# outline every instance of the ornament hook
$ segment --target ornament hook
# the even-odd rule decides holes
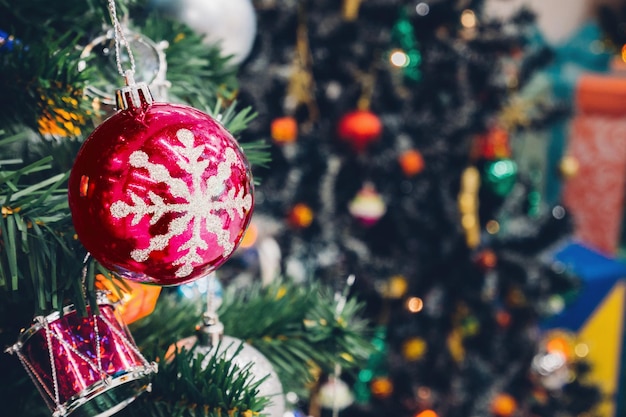
[[[125,110],[132,106],[139,109],[143,105],[150,105],[153,101],[152,95],[146,83],[136,83],[134,79],[135,67],[135,60],[130,45],[125,36],[123,28],[117,16],[115,0],[108,0],[109,13],[114,29],[115,50],[117,67],[118,71],[125,79],[126,86],[117,90],[115,94],[117,110]],[[130,62],[130,69],[124,70],[122,66],[121,53],[121,48],[122,44],[125,48]]]
[[[203,314],[202,324],[196,327],[196,331],[199,345],[212,347],[218,345],[224,334],[224,327],[218,317],[217,310],[221,304],[221,300],[216,296],[217,280],[215,272],[213,272],[206,277],[207,281],[206,306],[206,310]]]

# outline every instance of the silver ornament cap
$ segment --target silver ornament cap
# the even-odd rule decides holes
[[[128,109],[132,107],[139,108],[145,105],[149,105],[153,103],[153,97],[147,84],[143,82],[137,83],[135,82],[133,72],[132,70],[126,70],[125,73],[126,86],[116,90],[116,106],[119,111]]]

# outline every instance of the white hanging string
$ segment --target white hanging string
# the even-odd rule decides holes
[[[214,272],[207,275],[206,308],[204,315],[205,319],[210,320],[211,322],[219,320],[217,310],[220,306],[221,302],[216,296],[216,290],[218,285],[216,273]]]
[[[127,78],[135,74],[135,64],[134,57],[130,48],[130,46],[125,36],[123,28],[117,17],[115,0],[108,0],[108,6],[109,12],[114,29],[114,35],[116,55],[116,62],[118,71],[120,75]],[[122,44],[125,48],[130,62],[130,69],[124,70],[121,59],[121,48]]]

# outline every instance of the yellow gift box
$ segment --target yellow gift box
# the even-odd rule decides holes
[[[588,348],[585,360],[591,365],[592,370],[588,378],[602,390],[604,399],[598,407],[598,417],[613,417],[623,415],[622,405],[618,403],[619,398],[624,336],[623,328],[624,322],[624,305],[626,293],[626,264],[606,256],[588,247],[576,242],[571,242],[557,250],[553,257],[554,261],[561,262],[582,281],[581,289],[575,300],[562,312],[543,323],[542,329],[547,332],[557,329],[572,332],[576,338],[576,342]]]

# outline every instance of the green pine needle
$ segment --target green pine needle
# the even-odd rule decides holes
[[[139,397],[137,403],[130,407],[126,414],[133,417],[154,416],[215,417],[234,416],[251,417],[261,412],[271,402],[268,397],[259,396],[259,387],[266,377],[256,379],[251,370],[252,362],[241,369],[232,361],[241,351],[244,345],[240,345],[231,358],[224,352],[217,355],[198,353],[184,349],[176,350],[168,356],[164,354],[159,357],[159,371],[153,378],[151,393]]]
[[[255,347],[273,363],[279,376],[285,387],[306,397],[306,392],[302,390],[322,372],[327,374],[333,372],[336,364],[340,364],[343,370],[349,372],[358,368],[367,358],[372,351],[368,336],[368,323],[359,316],[363,308],[363,304],[352,298],[348,300],[341,314],[337,315],[334,294],[330,289],[319,284],[298,285],[289,282],[277,281],[269,286],[255,285],[244,290],[227,291],[221,310],[221,319],[230,335],[247,341]]]
[[[260,351],[273,365],[283,385],[285,392],[293,391],[306,398],[308,394],[308,386],[317,379],[320,373],[332,373],[337,363],[347,372],[359,369],[374,350],[370,342],[368,322],[361,318],[363,303],[349,297],[341,314],[337,315],[334,295],[330,289],[318,284],[297,285],[286,281],[277,281],[266,287],[257,284],[242,289],[226,290],[219,312],[227,335],[246,341]],[[148,347],[157,344],[162,351],[178,340],[194,334],[194,327],[200,322],[204,303],[202,299],[190,300],[179,296],[175,293],[166,293],[160,298],[154,313],[130,327],[140,346]]]
[[[65,186],[68,173],[45,176],[51,169],[51,158],[46,157],[29,164],[24,164],[18,159],[0,165],[0,203],[2,207],[2,216],[0,220],[0,246],[4,248],[0,253],[0,291],[19,293],[24,302],[32,302],[34,312],[41,313],[60,308],[67,297],[75,299],[82,297],[82,289],[76,292],[72,290],[71,281],[80,279],[80,250],[73,236]],[[0,135],[0,147],[6,147],[16,142],[17,138],[23,139],[25,135],[5,136]]]

